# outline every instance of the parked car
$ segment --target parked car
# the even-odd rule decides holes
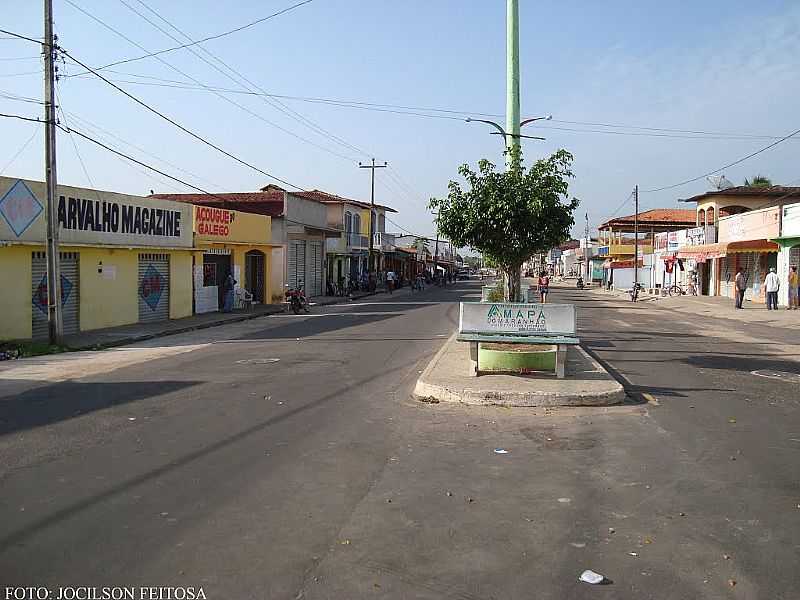
[[[470,279],[470,273],[469,269],[460,269],[457,273],[457,279],[460,280],[466,280]]]

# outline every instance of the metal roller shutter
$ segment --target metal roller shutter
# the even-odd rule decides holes
[[[718,275],[720,282],[720,295],[724,297],[735,298],[736,255],[728,255],[721,259],[721,271]]]
[[[149,322],[160,321],[169,319],[169,289],[170,285],[169,254],[160,254],[144,253],[139,255],[138,292],[138,310],[139,322]]]
[[[323,269],[323,255],[322,242],[318,241],[310,241],[311,257],[309,290],[310,296],[318,296],[322,295]]]
[[[295,289],[299,287],[305,287],[306,257],[306,243],[302,240],[299,241],[295,240],[289,242],[289,246],[287,283],[291,289]]]
[[[760,279],[758,255],[754,253],[739,253],[738,265],[742,270],[746,278],[746,282],[747,288],[745,294],[745,298],[750,301],[754,300],[754,285],[758,286],[758,290],[761,291]]]
[[[79,283],[78,252],[61,252],[60,256],[62,313],[64,334],[69,335],[80,332],[79,321]],[[49,335],[48,320],[47,265],[45,252],[33,252],[32,258],[32,339],[47,339]]]

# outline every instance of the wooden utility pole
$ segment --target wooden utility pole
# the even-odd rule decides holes
[[[638,225],[639,200],[638,191],[638,185],[636,185],[634,189],[635,210],[634,221],[634,250],[635,248],[634,257],[634,291],[638,282],[638,256],[639,252]],[[634,298],[635,296],[635,290],[634,292]]]
[[[370,206],[371,204],[369,223],[369,249],[368,270],[371,275],[375,269],[373,254],[374,246],[374,234],[373,227],[376,232],[378,228],[373,224],[373,219],[375,203],[374,204],[375,186],[375,169],[380,168],[385,168],[389,165],[385,161],[383,165],[376,165],[375,157],[371,159],[371,164],[364,165],[359,161],[359,168],[371,169],[371,189]]]
[[[55,61],[56,49],[53,26],[52,0],[44,0],[44,40],[42,46],[45,60],[44,83],[45,131],[45,169],[46,191],[47,283],[49,340],[51,344],[60,344],[63,336],[63,322],[60,279],[59,236],[57,217],[56,123],[55,96]]]

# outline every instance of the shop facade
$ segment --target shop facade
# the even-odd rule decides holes
[[[242,297],[245,291],[255,304],[270,303],[273,294],[271,273],[272,263],[271,222],[268,216],[208,206],[192,206],[195,251],[193,267],[193,281],[194,313],[216,312],[223,307],[226,279],[230,273],[236,282],[235,294]]]
[[[778,267],[777,271],[782,285],[779,291],[779,305],[788,306],[788,280],[790,268],[794,265],[800,272],[800,203],[780,207],[782,211],[781,220],[781,232],[780,237],[774,239],[778,244],[780,248],[777,261]]]
[[[58,185],[57,191],[60,264],[60,292],[65,335],[102,328],[185,317],[192,312],[192,212],[189,206],[112,192]],[[46,194],[44,182],[0,177],[0,270],[11,284],[0,289],[0,339],[46,339],[48,331],[48,309],[45,212]]]

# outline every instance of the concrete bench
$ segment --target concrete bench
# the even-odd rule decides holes
[[[459,326],[457,341],[470,343],[470,375],[480,375],[479,356],[479,343],[499,343],[545,345],[556,346],[556,356],[555,371],[558,378],[565,378],[565,371],[567,350],[570,345],[578,345],[580,341],[576,334],[576,322],[574,305],[558,304],[517,304],[461,303]]]

